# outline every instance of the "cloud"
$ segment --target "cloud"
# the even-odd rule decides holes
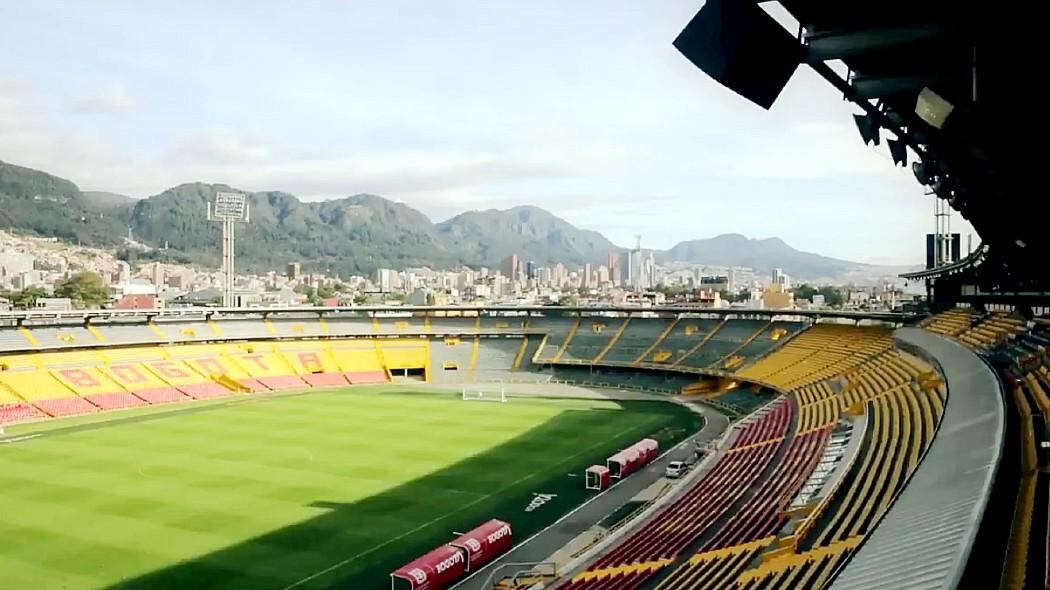
[[[136,110],[139,105],[138,98],[134,95],[123,85],[119,83],[114,83],[96,91],[80,97],[72,102],[70,106],[74,112],[84,114],[99,114],[117,116],[126,115]]]
[[[184,166],[224,168],[231,165],[260,164],[270,160],[270,152],[265,135],[257,130],[243,130],[230,127],[219,127],[185,135],[177,140],[169,152],[168,159],[171,163]]]

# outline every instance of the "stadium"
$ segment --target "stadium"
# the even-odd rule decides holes
[[[864,113],[855,117],[864,142],[878,142],[885,131],[895,165],[913,158],[917,180],[972,222],[984,241],[972,255],[905,276],[928,285],[929,309],[889,313],[650,306],[388,306],[7,312],[0,314],[0,587],[83,590],[174,589],[605,590],[963,588],[1048,588],[1050,509],[1046,426],[1050,411],[1050,322],[1046,320],[1047,243],[1041,216],[1017,214],[1028,204],[1003,118],[1013,97],[995,82],[1017,42],[977,33],[977,23],[930,6],[894,5],[885,18],[820,3],[780,2],[802,24],[788,32],[751,1],[709,0],[674,43],[683,56],[734,92],[767,109],[798,66],[812,67]],[[828,64],[833,60],[849,67],[845,79]],[[671,460],[687,464],[668,477]]]

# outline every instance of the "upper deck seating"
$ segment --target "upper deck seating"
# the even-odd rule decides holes
[[[578,360],[583,361],[594,361],[618,335],[626,320],[625,318],[588,317],[580,319],[580,324],[574,332],[559,360],[564,361]]]
[[[641,359],[646,352],[655,344],[674,322],[674,319],[632,317],[623,332],[615,343],[603,357],[601,361],[610,362],[624,362],[631,363]]]

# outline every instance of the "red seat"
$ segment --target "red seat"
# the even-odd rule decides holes
[[[136,396],[144,400],[150,404],[158,404],[185,401],[191,398],[172,387],[162,387],[160,388],[153,388],[137,390],[133,392]]]
[[[200,383],[184,385],[179,385],[178,389],[187,395],[196,399],[201,399],[219,397],[232,394],[230,390],[215,382],[208,382],[204,383]]]
[[[311,386],[315,387],[332,386],[347,385],[349,382],[343,374],[339,373],[313,373],[302,376],[302,379]]]
[[[65,416],[96,412],[100,409],[83,398],[75,397],[46,400],[37,400],[33,402],[36,407],[51,416]]]
[[[291,375],[283,375],[285,376],[261,377],[257,380],[273,391],[307,387],[305,382],[297,376]]]
[[[20,404],[0,404],[0,424],[17,422],[21,421],[47,417],[35,408],[27,404]]]
[[[252,393],[259,392],[270,391],[264,384],[253,378],[245,378],[236,380],[241,384],[249,388]]]
[[[84,398],[104,410],[118,409],[143,406],[147,405],[147,402],[131,393],[125,392],[114,392],[110,393],[89,395]]]
[[[345,373],[345,376],[351,384],[373,384],[386,383],[388,380],[387,375],[385,371],[370,371],[366,372],[351,372]]]

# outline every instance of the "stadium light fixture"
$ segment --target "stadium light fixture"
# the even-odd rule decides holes
[[[872,116],[865,114],[853,114],[854,120],[860,134],[866,145],[872,144],[876,146],[880,144],[880,129],[878,124]]]
[[[917,161],[912,164],[912,170],[916,179],[921,185],[930,186],[933,182],[933,177],[928,170],[925,162],[921,161]]]
[[[888,139],[887,142],[891,156],[895,166],[905,167],[907,164],[907,145],[905,141],[901,139]]]
[[[954,105],[926,86],[919,94],[916,102],[915,113],[922,120],[931,126],[937,129],[942,129],[946,121],[954,109]]]
[[[223,293],[223,307],[236,307],[236,302],[234,291],[234,259],[235,255],[234,238],[234,228],[236,223],[248,223],[250,214],[247,197],[244,193],[224,192],[216,192],[214,205],[208,202],[208,220],[222,222],[222,251],[224,276]]]

